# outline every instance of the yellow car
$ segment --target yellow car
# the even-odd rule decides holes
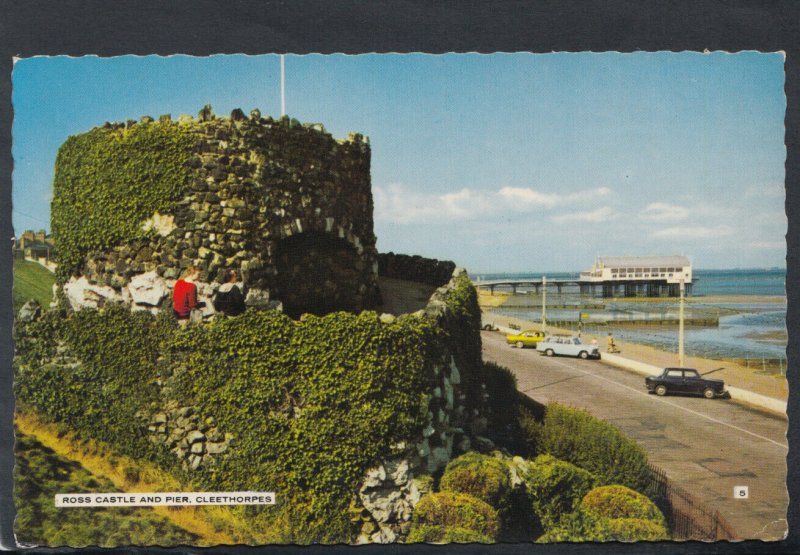
[[[508,335],[506,338],[507,343],[512,346],[516,346],[517,348],[530,347],[536,348],[537,344],[546,337],[543,332],[530,330],[529,331],[525,331],[515,335]]]

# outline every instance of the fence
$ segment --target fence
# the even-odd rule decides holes
[[[658,504],[668,521],[673,540],[702,540],[706,541],[729,540],[740,540],[733,528],[718,511],[709,507],[704,503],[699,501],[687,491],[671,482],[662,469],[650,465],[652,481],[650,495]]]

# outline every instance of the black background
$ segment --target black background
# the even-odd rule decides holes
[[[798,476],[798,363],[800,359],[800,331],[798,253],[800,198],[798,137],[800,101],[800,1],[567,1],[338,1],[268,1],[246,0],[213,1],[91,0],[0,0],[0,237],[12,238],[11,209],[11,127],[12,123],[11,82],[12,56],[56,55],[189,54],[241,53],[490,52],[717,50],[730,51],[753,50],[786,52],[786,170],[788,230],[787,253],[789,420],[790,533],[784,542],[609,544],[449,546],[288,547],[240,548],[236,551],[356,553],[640,553],[777,553],[800,552],[798,537]],[[0,546],[13,547],[13,506],[11,495],[13,429],[12,425],[11,326],[11,250],[0,250],[0,527]],[[117,550],[132,553],[155,551],[230,552],[231,548],[179,549]]]

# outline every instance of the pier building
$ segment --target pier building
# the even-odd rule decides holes
[[[581,272],[578,282],[581,294],[595,294],[599,288],[603,297],[631,296],[644,296],[648,297],[667,296],[675,297],[680,295],[680,282],[685,283],[685,293],[690,296],[693,282],[691,261],[685,256],[674,255],[672,256],[608,256],[598,257],[590,271]]]

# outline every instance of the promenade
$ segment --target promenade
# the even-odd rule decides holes
[[[727,387],[743,390],[780,401],[785,403],[788,397],[788,381],[782,376],[766,373],[760,373],[752,368],[748,368],[734,362],[691,356],[685,356],[685,366],[698,369],[701,373],[715,371],[709,377],[724,380]],[[660,368],[671,366],[678,366],[677,354],[668,352],[649,346],[614,339],[620,353],[608,358],[617,360],[622,359],[650,365]],[[537,330],[541,329],[541,324],[500,314],[487,309],[483,315],[483,321],[504,328],[506,332],[514,332],[511,327],[516,326],[523,330],[533,329]],[[587,344],[596,338],[601,351],[605,354],[607,337],[584,333],[581,337]],[[549,332],[570,334],[575,332],[548,326]]]

